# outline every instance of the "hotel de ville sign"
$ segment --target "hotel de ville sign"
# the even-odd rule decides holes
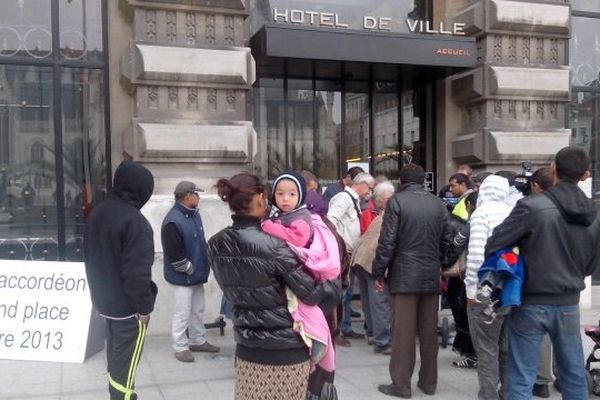
[[[465,23],[461,23],[445,24],[441,22],[437,24],[424,20],[415,20],[408,18],[401,22],[389,17],[379,17],[366,15],[362,17],[362,28],[369,31],[393,31],[395,26],[399,23],[406,23],[409,32],[413,33],[436,34],[459,36],[464,36]],[[322,12],[293,9],[281,9],[273,8],[272,13],[273,21],[277,23],[283,23],[345,29],[349,27],[337,13],[327,12]]]

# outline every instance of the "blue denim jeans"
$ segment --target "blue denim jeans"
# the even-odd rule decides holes
[[[588,392],[580,329],[579,305],[560,306],[544,305],[523,305],[519,308],[514,309],[508,319],[508,329],[509,355],[507,373],[507,381],[508,387],[507,398],[511,400],[531,399],[531,394],[536,378],[540,346],[545,332],[549,334],[556,357],[562,395],[564,399],[577,400],[588,399]]]
[[[360,266],[354,266],[353,270],[360,288],[362,308],[364,314],[367,331],[367,336],[373,337],[374,344],[379,347],[386,347],[391,344],[390,323],[391,312],[390,309],[390,299],[388,290],[386,285],[383,293],[377,293],[375,290],[373,276]]]
[[[224,316],[224,317],[228,319],[232,319],[233,307],[233,305],[226,299],[224,295],[222,295],[220,310],[220,314]]]
[[[342,321],[340,325],[340,330],[342,335],[350,333],[352,331],[351,318],[351,302],[353,293],[354,285],[354,274],[352,269],[350,269],[349,276],[349,286],[346,290],[344,294],[343,301],[343,314]]]

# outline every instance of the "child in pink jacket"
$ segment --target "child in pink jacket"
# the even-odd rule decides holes
[[[306,191],[305,181],[301,175],[293,171],[284,173],[276,177],[273,183],[272,201],[276,212],[274,217],[263,222],[263,229],[266,233],[284,240],[306,266],[308,270],[318,282],[337,278],[340,273],[340,262],[336,239],[318,215],[314,215],[309,212],[304,203]],[[291,291],[287,290],[288,300],[288,308],[294,320],[294,328],[300,334],[310,350],[311,361],[330,373],[335,369],[335,356],[328,325],[322,310],[317,306],[309,306],[301,302],[293,295]]]

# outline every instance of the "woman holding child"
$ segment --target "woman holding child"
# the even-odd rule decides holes
[[[233,224],[216,234],[209,242],[209,252],[214,275],[225,296],[233,305],[233,319],[235,339],[237,343],[235,366],[236,375],[235,400],[256,399],[305,399],[311,367],[311,353],[304,337],[299,333],[298,322],[291,303],[305,307],[318,306],[326,313],[335,308],[341,297],[341,288],[338,279],[329,280],[315,279],[286,242],[277,237],[290,233],[301,241],[292,240],[300,249],[310,245],[304,241],[314,231],[310,219],[301,211],[299,221],[295,218],[270,222],[284,226],[285,230],[274,229],[272,234],[264,233],[262,225],[268,206],[265,187],[256,175],[242,173],[231,178],[219,180],[216,186],[221,199],[228,203],[232,213]],[[298,180],[299,185],[294,192],[294,179],[282,179],[284,189],[280,192],[283,209],[296,212],[301,205],[302,181]],[[287,229],[297,229],[298,236]],[[279,210],[282,218],[287,212]],[[289,198],[295,193],[296,201]]]

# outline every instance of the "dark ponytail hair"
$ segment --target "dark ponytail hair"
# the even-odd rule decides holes
[[[232,212],[236,214],[246,214],[249,210],[251,201],[255,195],[265,193],[265,187],[259,177],[255,175],[247,173],[242,173],[236,175],[229,179],[223,178],[219,179],[216,185],[215,185],[218,191],[218,194],[222,201],[227,202]]]

